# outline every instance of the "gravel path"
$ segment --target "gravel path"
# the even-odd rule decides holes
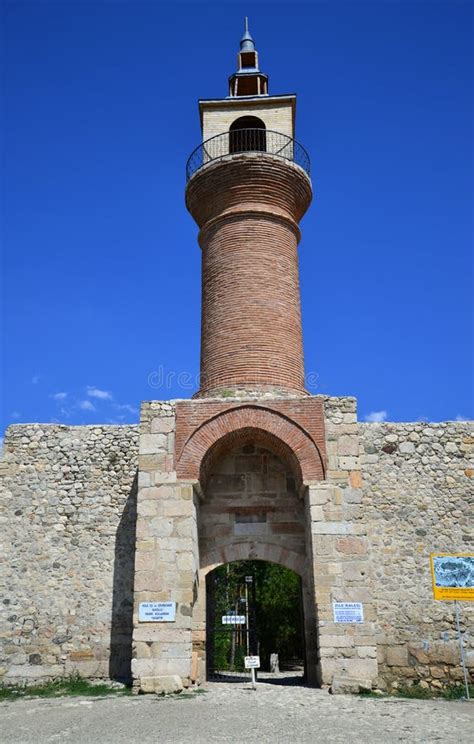
[[[209,683],[204,694],[189,693],[170,698],[159,698],[153,695],[133,697],[33,699],[0,703],[0,741],[4,744],[21,743],[49,744],[54,742],[107,744],[163,742],[177,744],[220,742],[266,742],[299,744],[307,742],[336,743],[361,742],[365,744],[400,742],[436,742],[466,744],[474,740],[474,704],[460,701],[418,701],[395,699],[368,699],[350,696],[331,696],[325,691],[284,684],[272,684],[262,681],[254,692],[247,683]]]

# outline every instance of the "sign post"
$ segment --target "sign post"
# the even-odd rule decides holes
[[[252,687],[256,691],[256,686],[255,669],[260,668],[260,660],[259,656],[246,656],[244,659],[245,669],[251,669]]]
[[[454,600],[455,610],[456,626],[460,651],[461,664],[463,672],[466,695],[466,699],[470,700],[467,669],[465,661],[464,646],[460,625],[460,613],[458,601],[474,601],[474,554],[458,554],[432,553],[430,557],[433,594],[435,600]]]
[[[457,600],[455,600],[456,622],[458,637],[459,644],[460,648],[461,664],[462,665],[466,695],[467,700],[470,699],[468,679],[464,653],[464,646],[460,628],[459,606]]]

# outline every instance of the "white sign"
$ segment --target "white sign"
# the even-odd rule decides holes
[[[245,624],[246,620],[245,615],[223,615],[222,618],[222,624]]]
[[[174,622],[176,618],[176,602],[139,602],[139,622]]]
[[[246,656],[245,658],[244,656],[245,669],[251,669],[260,668],[260,657],[258,656]]]
[[[364,623],[363,607],[362,603],[354,602],[333,602],[333,615],[335,623]]]

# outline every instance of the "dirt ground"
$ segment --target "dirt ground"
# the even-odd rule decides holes
[[[388,698],[377,699],[354,696],[332,696],[326,691],[302,687],[282,678],[273,682],[261,681],[254,692],[248,683],[209,683],[201,694],[187,693],[163,699],[153,695],[93,698],[67,697],[52,699],[32,699],[0,703],[0,741],[4,744],[22,743],[49,744],[53,742],[107,744],[164,742],[169,743],[249,742],[302,743],[308,742],[335,743],[361,742],[369,744],[392,742],[437,742],[462,744],[473,741],[474,721],[474,703],[461,701],[419,701]]]

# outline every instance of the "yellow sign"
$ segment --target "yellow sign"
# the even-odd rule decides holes
[[[474,601],[474,554],[456,554],[432,553],[430,556],[432,578],[433,594],[435,600],[447,600]]]

